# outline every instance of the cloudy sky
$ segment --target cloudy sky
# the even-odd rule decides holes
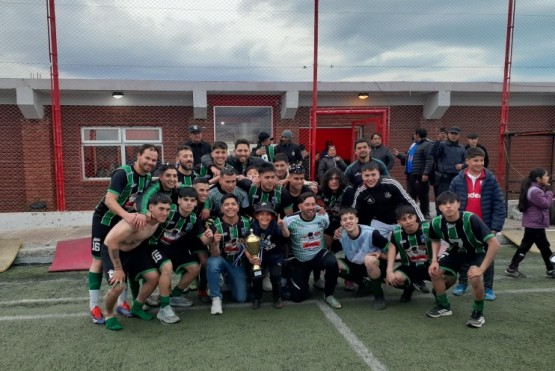
[[[312,81],[314,0],[56,0],[60,78],[144,79],[218,81]],[[508,0],[320,0],[319,81],[501,81],[503,76]],[[45,0],[0,0],[0,78],[9,77],[28,78],[32,76],[49,77],[49,61]],[[512,81],[555,81],[555,0],[527,0],[517,2],[513,57]]]

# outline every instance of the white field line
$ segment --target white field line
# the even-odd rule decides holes
[[[372,370],[381,371],[386,371],[387,369],[360,340],[333,310],[323,302],[319,301],[317,304],[328,320],[344,338],[359,356]]]

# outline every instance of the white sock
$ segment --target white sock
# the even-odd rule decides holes
[[[89,305],[91,310],[96,306],[98,306],[99,300],[99,296],[100,290],[89,290],[90,305],[89,303]]]
[[[124,288],[122,292],[118,298],[117,304],[118,306],[123,304],[124,301],[126,301],[128,288],[126,283],[125,285],[124,283]]]

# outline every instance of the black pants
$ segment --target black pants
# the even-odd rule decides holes
[[[423,215],[429,215],[429,181],[424,182],[421,180],[422,176],[417,174],[407,174],[407,184],[408,192],[412,198],[416,201],[417,199],[420,203],[420,209]]]
[[[272,286],[272,292],[274,301],[282,297],[281,277],[282,267],[281,263],[264,264],[263,262],[262,266],[262,270],[268,268],[270,275],[270,279]],[[253,286],[254,298],[260,300],[262,299],[263,291],[263,276],[259,277],[252,277]],[[250,273],[252,276],[252,265],[250,269]]]
[[[290,262],[291,270],[290,288],[291,300],[295,302],[300,302],[306,300],[309,296],[309,280],[310,274],[314,269],[325,270],[325,287],[324,291],[326,296],[333,295],[339,273],[338,263],[334,255],[330,252],[326,250],[321,250],[311,261],[301,262],[295,259]]]
[[[517,269],[520,263],[532,246],[534,242],[540,251],[547,270],[552,270],[555,268],[549,259],[553,252],[550,249],[550,244],[547,238],[545,229],[542,228],[538,229],[525,227],[524,235],[520,245],[513,257],[509,267],[511,269]]]

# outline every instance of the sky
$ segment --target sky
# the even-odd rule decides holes
[[[158,80],[227,81],[311,81],[313,73],[314,32],[314,0],[56,0],[56,16],[60,78]],[[319,0],[318,80],[323,81],[490,81],[499,82],[503,80],[508,4],[508,0]],[[0,78],[49,78],[48,32],[45,0],[0,0]],[[527,0],[516,2],[512,73],[512,82],[555,82],[555,0]]]

